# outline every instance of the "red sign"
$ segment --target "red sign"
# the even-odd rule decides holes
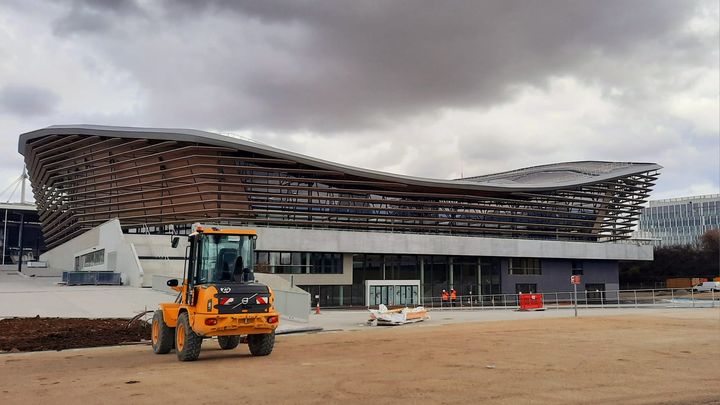
[[[578,275],[575,275],[571,276],[571,283],[577,285],[579,285],[581,282],[581,277]]]

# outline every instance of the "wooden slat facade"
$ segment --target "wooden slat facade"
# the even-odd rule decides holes
[[[346,173],[340,167],[334,170],[238,148],[182,141],[110,137],[97,135],[50,135],[33,139],[25,145],[25,155],[47,246],[52,248],[112,218],[119,218],[124,229],[140,232],[147,227],[184,226],[198,221],[249,226],[277,226],[498,237],[587,241],[611,241],[628,238],[658,174],[655,169],[575,186],[562,187],[549,191],[487,191],[437,186],[423,187],[398,181],[379,180]]]

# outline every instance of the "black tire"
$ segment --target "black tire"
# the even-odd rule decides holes
[[[167,354],[174,348],[175,338],[175,328],[168,327],[164,320],[162,310],[156,310],[153,315],[151,332],[152,346],[154,353],[159,354]]]
[[[195,361],[199,356],[203,339],[193,331],[190,325],[188,313],[184,312],[179,315],[177,326],[175,332],[175,344],[177,356],[180,361]]]
[[[274,346],[275,338],[275,331],[269,334],[252,334],[247,336],[248,345],[250,351],[253,356],[265,356],[269,355],[272,351]]]
[[[240,342],[241,336],[237,335],[232,336],[218,336],[218,342],[221,349],[226,350],[230,350],[234,349],[238,346]]]

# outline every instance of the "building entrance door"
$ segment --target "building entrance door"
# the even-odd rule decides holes
[[[368,305],[372,306],[376,306],[380,304],[384,304],[387,306],[394,305],[394,286],[382,285],[376,285],[372,286],[369,286],[369,301]]]
[[[388,306],[396,306],[400,305],[407,306],[416,306],[419,302],[420,280],[366,280],[366,306],[377,306],[381,304]]]

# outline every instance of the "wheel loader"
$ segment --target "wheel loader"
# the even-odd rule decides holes
[[[174,349],[180,361],[195,361],[199,356],[204,338],[216,337],[221,348],[225,350],[235,349],[241,342],[248,345],[250,353],[255,356],[266,356],[272,352],[275,339],[275,331],[279,324],[279,316],[274,307],[274,294],[268,286],[255,282],[252,271],[257,234],[254,230],[232,229],[196,224],[188,237],[182,283],[175,279],[168,280],[167,285],[179,293],[174,303],[162,303],[159,310],[155,311],[152,322],[152,349],[157,354],[166,354]],[[171,239],[172,246],[176,248],[180,238],[176,236]]]

